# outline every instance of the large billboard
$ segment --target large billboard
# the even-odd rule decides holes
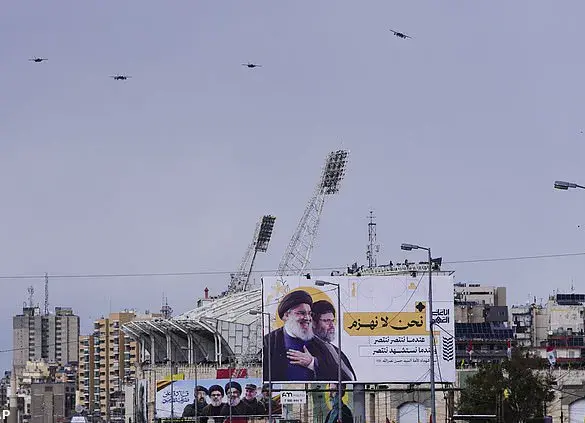
[[[173,380],[175,381],[163,380],[157,382],[156,403],[156,418],[171,418],[171,410],[173,418],[201,416],[205,406],[215,406],[205,415],[229,415],[228,401],[235,399],[230,393],[234,387],[238,388],[237,402],[251,403],[254,398],[261,403],[266,405],[266,407],[261,406],[246,410],[245,415],[267,415],[268,406],[267,399],[268,395],[267,388],[263,386],[261,378],[234,378],[226,379]],[[277,414],[281,413],[279,398],[273,394],[272,413]],[[234,404],[233,415],[240,414],[235,411],[237,404]],[[255,389],[249,389],[252,385]]]
[[[428,382],[430,371],[430,329],[431,313],[428,307],[428,273],[419,272],[415,275],[362,276],[286,277],[264,277],[262,281],[264,310],[271,316],[270,332],[265,316],[263,356],[263,379],[279,383],[334,382],[338,380],[338,369],[341,362],[342,380],[346,383],[407,383]],[[454,305],[453,280],[451,276],[433,275],[433,311],[435,350],[435,382],[455,382]],[[341,354],[338,350],[338,327],[337,318],[341,314]],[[338,309],[337,284],[340,289],[341,313]]]

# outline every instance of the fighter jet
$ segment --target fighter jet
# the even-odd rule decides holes
[[[396,31],[392,29],[389,30],[394,33],[394,35],[398,37],[403,39],[412,38],[412,37],[404,33]]]
[[[113,75],[109,77],[113,78],[115,80],[126,80],[130,78],[131,78],[131,76],[125,75]]]
[[[33,62],[38,63],[48,60],[49,59],[37,57],[34,57],[28,60]]]
[[[245,67],[251,68],[262,67],[262,65],[251,63],[245,63],[247,64],[242,64],[242,66],[247,66]]]

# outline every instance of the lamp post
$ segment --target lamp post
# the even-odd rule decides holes
[[[433,322],[434,324],[433,315],[433,306],[432,283],[432,261],[431,248],[412,244],[403,243],[400,249],[407,251],[418,249],[426,250],[428,253],[428,260],[429,280],[428,295],[430,322],[430,382],[431,404],[431,423],[436,423],[436,406],[435,383],[435,356],[434,343]]]
[[[148,381],[149,383],[147,389],[147,393],[152,389],[152,384],[156,389],[156,369],[152,369],[152,364],[150,368],[142,368],[143,373],[143,377],[145,378],[144,373],[154,374],[154,376],[151,376]],[[146,416],[146,422],[149,423],[150,414],[148,408],[150,403],[148,394],[147,395]],[[152,407],[153,421],[156,419],[156,393],[155,398],[154,406]],[[154,383],[151,381],[154,380]]]
[[[555,181],[554,184],[554,188],[556,189],[563,190],[567,190],[570,188],[578,188],[585,189],[585,186],[582,186],[575,183],[563,181]]]
[[[337,336],[338,356],[338,421],[341,422],[342,420],[342,391],[341,352],[342,354],[341,345],[341,310],[340,289],[340,285],[336,283],[319,280],[315,280],[315,285],[320,286],[331,285],[337,287],[337,315],[338,331]]]
[[[174,421],[174,371],[172,359],[172,350],[171,352],[171,357],[169,360],[170,381],[171,399],[170,421],[173,423]]]
[[[268,339],[268,360],[267,358],[268,366],[268,388],[269,392],[268,407],[268,418],[269,423],[273,422],[272,421],[272,391],[271,360],[271,343]],[[270,313],[257,310],[251,310],[248,312],[252,315],[264,315],[268,316],[268,336],[271,332],[271,317]]]

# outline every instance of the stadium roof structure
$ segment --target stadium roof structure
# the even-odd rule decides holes
[[[188,359],[190,364],[197,361],[197,348],[206,357],[214,356],[213,361],[220,362],[227,357],[242,359],[248,356],[258,357],[261,349],[261,321],[260,316],[250,314],[250,310],[260,310],[262,302],[261,289],[257,289],[248,291],[238,292],[202,301],[200,306],[169,319],[134,320],[123,325],[124,332],[144,345],[140,347],[150,351],[151,361],[156,362],[161,362],[168,357],[177,357],[172,350],[176,349],[189,350]],[[207,339],[211,342],[201,342]],[[146,339],[151,341],[149,346]],[[155,344],[163,346],[157,348]]]
[[[248,312],[253,309],[260,309],[262,304],[261,289],[246,291],[236,293],[222,297],[217,298],[199,307],[183,313],[170,320],[185,322],[204,319],[205,320],[212,319],[249,325],[258,320],[258,317]]]

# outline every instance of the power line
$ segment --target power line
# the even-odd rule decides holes
[[[577,252],[575,253],[568,253],[550,254],[544,255],[522,256],[516,256],[495,258],[473,259],[469,260],[449,261],[443,263],[450,264],[456,264],[475,263],[490,262],[513,261],[531,260],[553,258],[561,258],[568,257],[585,256],[585,252]]]
[[[118,278],[164,277],[206,276],[213,275],[228,275],[237,271],[235,270],[203,270],[201,271],[177,272],[169,272],[121,273],[107,273],[51,274],[51,278],[66,279]],[[585,252],[576,252],[574,253],[568,253],[550,254],[526,256],[515,256],[488,258],[472,259],[449,261],[444,261],[443,264],[468,264],[513,261],[520,261],[585,256]],[[19,280],[43,279],[45,274],[40,275],[0,275],[0,280],[5,279]],[[346,265],[341,265],[337,266],[333,266],[312,268],[312,271],[329,271],[343,269],[347,267]],[[278,270],[274,269],[266,269],[264,270],[255,270],[251,273],[258,274],[273,274]]]

